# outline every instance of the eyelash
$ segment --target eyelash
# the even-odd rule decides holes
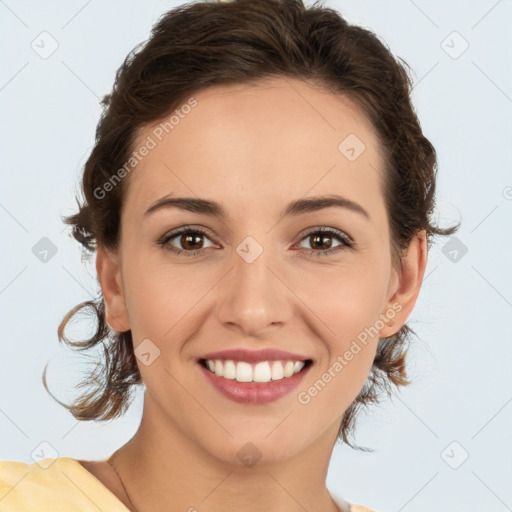
[[[325,256],[335,253],[341,250],[354,250],[354,243],[349,236],[342,232],[333,228],[323,227],[308,232],[300,241],[301,242],[305,239],[314,235],[331,235],[343,244],[343,246],[322,250],[306,249],[310,255],[315,255],[316,257]],[[204,248],[196,250],[190,251],[175,248],[168,243],[173,239],[184,234],[199,234],[204,236],[210,238],[207,232],[199,228],[184,227],[163,236],[157,243],[165,249],[179,255],[183,254],[187,257],[192,257],[198,255]]]

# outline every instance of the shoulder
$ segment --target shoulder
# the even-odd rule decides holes
[[[331,497],[335,502],[343,511],[352,512],[378,512],[366,507],[360,504],[356,504],[345,500],[335,493],[331,493]]]
[[[73,506],[76,495],[76,486],[74,493],[72,488],[76,475],[74,469],[74,463],[79,464],[76,460],[63,457],[58,458],[45,458],[37,462],[29,463],[18,461],[0,460],[0,512],[18,511],[22,512],[33,510],[36,504],[42,509],[60,510],[66,508],[76,510]],[[81,484],[80,477],[77,484]]]
[[[372,509],[371,509],[359,504],[351,504],[350,507],[350,512],[377,512]]]
[[[35,510],[52,510],[52,512],[62,512],[71,510],[85,512],[97,512],[98,507],[117,512],[126,512],[127,510],[107,488],[81,465],[78,460],[68,457],[45,458],[37,462],[27,463],[18,461],[0,460],[0,512],[27,512]]]

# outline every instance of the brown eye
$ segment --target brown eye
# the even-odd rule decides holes
[[[160,245],[169,250],[178,254],[184,254],[188,256],[192,256],[201,252],[205,248],[203,239],[209,239],[206,232],[198,228],[190,229],[192,228],[187,228],[176,231],[164,236],[159,242]],[[211,244],[212,247],[215,244]]]
[[[333,235],[316,234],[314,235],[310,235],[312,242],[311,244],[313,248],[322,249],[328,249],[331,247],[332,243],[331,239]]]
[[[353,248],[353,244],[352,240],[342,232],[331,228],[321,228],[323,229],[318,229],[307,234],[302,240],[302,241],[310,239],[310,247],[309,252],[318,255],[325,255],[330,253],[334,253],[340,250]],[[337,246],[333,246],[332,240],[334,238],[341,243]]]
[[[179,240],[182,245],[185,249],[198,249],[202,248],[201,239],[203,235],[199,234],[181,234]]]

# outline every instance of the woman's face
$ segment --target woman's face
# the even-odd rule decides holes
[[[131,329],[140,372],[146,387],[145,413],[164,430],[180,432],[214,457],[240,464],[247,453],[266,463],[289,457],[324,439],[333,442],[343,413],[360,391],[370,371],[379,337],[394,334],[410,312],[395,299],[401,278],[391,266],[390,235],[382,190],[383,164],[372,126],[349,99],[320,91],[301,81],[279,78],[250,86],[214,87],[194,95],[187,108],[178,109],[172,125],[153,125],[142,131],[133,149],[144,155],[131,172],[121,218],[122,227],[120,249],[115,258],[120,296],[105,293],[110,325],[121,331]],[[255,354],[263,348],[291,352],[290,360],[312,360],[294,377],[281,377],[281,368],[273,359],[286,360],[286,356],[264,354],[247,366],[249,355],[216,355],[231,378],[216,376],[200,363],[208,353],[240,348]],[[186,210],[178,205],[150,209],[164,198],[214,202],[219,206]],[[261,358],[257,377],[268,381],[268,372],[276,378],[267,384],[240,382],[230,372],[239,369],[238,379],[244,380],[244,367],[253,371]],[[343,196],[345,205],[311,203],[314,198]],[[173,232],[186,226],[190,232],[172,237]],[[384,326],[392,318],[395,328]]]

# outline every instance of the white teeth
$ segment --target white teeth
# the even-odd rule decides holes
[[[239,382],[252,382],[253,372],[252,368],[250,364],[245,362],[238,362],[236,368],[236,374],[235,379]],[[217,360],[216,363],[217,365]]]
[[[236,378],[236,367],[233,361],[226,361],[224,364],[223,375],[221,375],[225,378],[230,379],[232,380]]]
[[[296,361],[294,367],[294,373],[297,373],[304,367],[305,363],[304,361]]]
[[[218,360],[216,360],[215,363],[215,373],[219,376],[223,376],[223,365],[222,361]]]
[[[305,365],[305,361],[263,361],[256,364],[254,366],[249,363],[243,361],[235,362],[231,360],[206,360],[206,364],[209,369],[218,376],[233,380],[240,382],[251,382],[264,383],[289,377],[301,371]]]
[[[287,361],[284,367],[284,375],[285,377],[289,377],[293,375],[295,365],[293,361]]]
[[[257,363],[254,369],[253,376],[253,381],[262,383],[271,381],[271,371],[269,363],[265,361],[266,362],[261,362]]]
[[[283,378],[284,378],[284,373],[282,363],[279,361],[275,361],[272,366],[271,375],[272,380],[279,380]]]

